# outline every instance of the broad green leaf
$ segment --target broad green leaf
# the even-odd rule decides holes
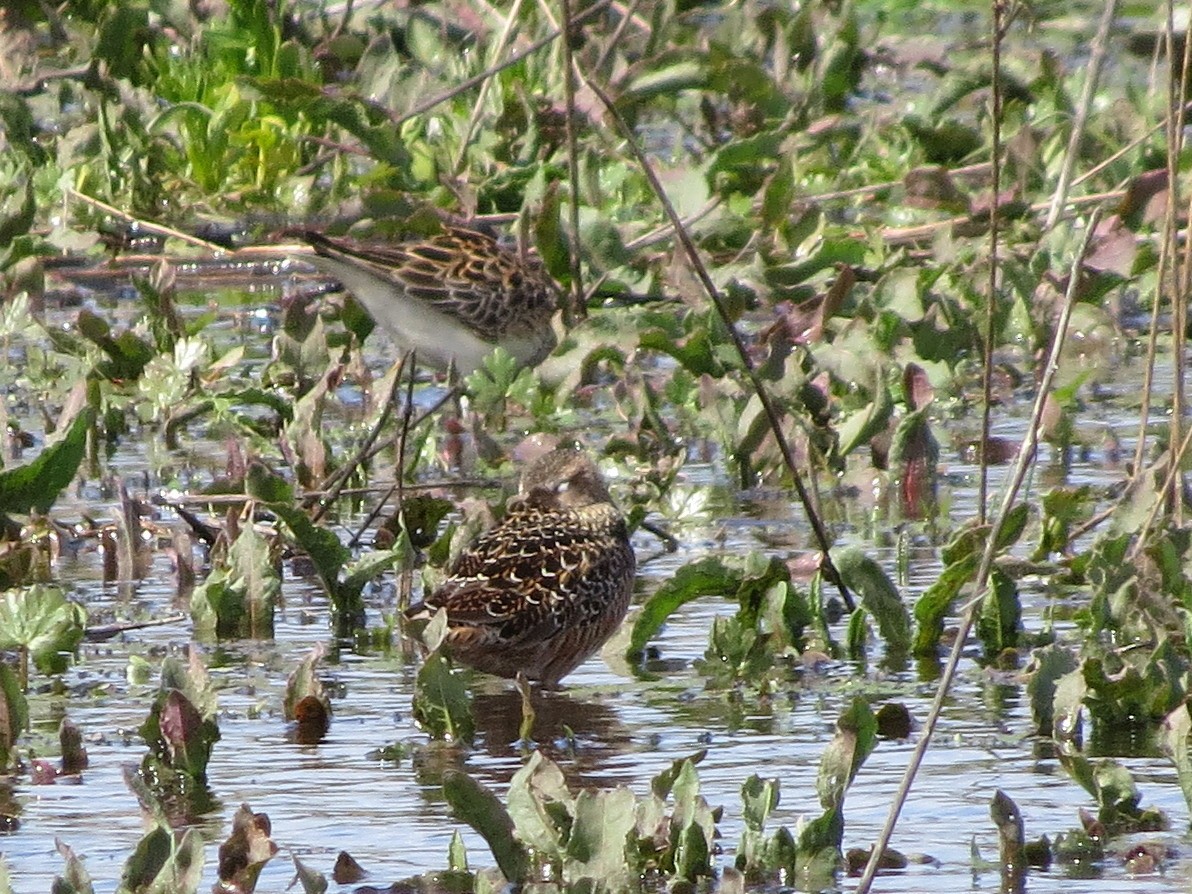
[[[463,771],[449,770],[444,774],[443,788],[444,796],[456,817],[470,826],[486,841],[501,871],[509,882],[517,884],[527,879],[530,865],[530,855],[515,833],[514,821],[494,793]]]
[[[511,780],[507,800],[509,813],[517,829],[518,837],[528,846],[549,859],[561,859],[564,854],[568,835],[573,822],[574,802],[561,770],[554,762],[536,750]]]
[[[988,587],[977,622],[977,635],[983,645],[986,656],[992,658],[1004,649],[1017,647],[1021,626],[1022,609],[1017,586],[1011,578],[995,566],[990,573]]]
[[[910,617],[897,589],[877,563],[858,548],[850,547],[832,551],[833,562],[849,588],[861,596],[862,603],[875,619],[888,650],[894,653],[904,652],[911,646],[911,632]]]
[[[159,823],[140,840],[134,852],[125,863],[117,894],[192,894],[197,891],[202,872],[204,853],[202,837],[194,828],[178,835]]]
[[[1073,673],[1078,668],[1078,659],[1071,649],[1054,644],[1033,651],[1028,671],[1030,675],[1026,687],[1037,736],[1050,737],[1054,735],[1054,712],[1056,691],[1060,679]]]
[[[731,569],[718,557],[707,557],[683,566],[650,597],[636,615],[627,654],[631,661],[640,657],[646,645],[675,611],[688,602],[706,595],[728,595],[736,591],[742,583],[741,571]]]
[[[966,552],[958,560],[946,565],[934,584],[922,593],[915,605],[914,614],[918,625],[913,647],[914,654],[919,657],[929,657],[936,654],[945,619],[955,600],[960,594],[963,587],[971,581],[976,572],[980,557],[974,552]]]
[[[817,780],[817,791],[821,804],[827,811],[840,809],[843,804],[845,793],[863,764],[876,746],[877,740],[877,722],[871,710],[863,698],[857,696],[838,720],[836,734],[823,753]]]
[[[413,703],[413,716],[418,725],[433,738],[466,743],[472,742],[475,730],[469,690],[441,652],[436,651],[429,656],[420,668],[416,679]]]
[[[0,648],[7,649],[19,648],[27,650],[37,667],[44,673],[60,673],[65,670],[66,656],[72,653],[83,637],[86,620],[86,611],[80,604],[69,601],[59,587],[39,584],[27,588],[6,590],[0,596]]]
[[[30,463],[0,473],[0,513],[27,514],[32,511],[46,513],[62,491],[73,480],[84,455],[88,432],[94,420],[94,412],[88,409],[77,415],[62,438],[46,448]]]
[[[600,791],[584,790],[577,795],[574,806],[574,816],[566,850],[566,869],[567,881],[573,884],[580,879],[596,879],[615,888],[618,883],[628,885],[627,846],[629,836],[635,825],[635,797],[627,787],[619,786],[612,789]]]

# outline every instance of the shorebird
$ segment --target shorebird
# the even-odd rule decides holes
[[[429,620],[441,607],[447,614],[446,650],[454,660],[487,673],[509,678],[520,673],[551,688],[595,652],[611,637],[627,614],[637,566],[624,519],[614,504],[599,471],[585,452],[559,447],[529,464],[522,475],[519,492],[501,522],[478,539],[456,561],[447,580],[421,603],[407,609],[407,620]]]
[[[316,253],[310,262],[339,281],[392,336],[402,350],[415,349],[417,360],[442,370],[453,363],[464,376],[480,367],[485,357],[499,345],[522,364],[532,366],[542,361],[558,343],[552,322],[559,300],[557,287],[539,263],[505,247],[487,233],[458,226],[445,226],[441,233],[424,240],[383,246],[364,246],[307,229],[300,234]]]

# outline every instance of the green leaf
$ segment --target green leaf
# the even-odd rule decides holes
[[[837,810],[842,807],[846,790],[877,744],[877,722],[866,701],[861,696],[855,696],[849,708],[838,718],[836,735],[823,753],[817,781],[817,790],[821,804],[826,811]]]
[[[629,659],[634,662],[641,656],[647,643],[661,629],[667,618],[683,605],[702,596],[718,594],[727,595],[736,591],[741,586],[742,576],[741,571],[730,569],[720,558],[708,557],[683,566],[648,599],[636,615],[629,645],[626,651]]]
[[[833,562],[848,587],[860,595],[864,606],[876,620],[888,650],[896,654],[907,650],[911,644],[911,632],[910,617],[895,586],[877,563],[857,547],[849,547],[832,551]]]
[[[875,369],[875,400],[864,407],[848,415],[837,427],[839,442],[838,452],[840,456],[846,456],[859,447],[868,443],[876,435],[884,431],[893,412],[894,404],[889,390],[884,383],[884,372],[879,364]]]
[[[22,688],[18,673],[6,662],[0,662],[0,741],[0,770],[5,770],[11,766],[14,755],[14,746],[17,739],[25,730],[29,721],[28,704]]]
[[[1026,688],[1037,735],[1051,738],[1054,734],[1054,710],[1056,690],[1060,679],[1074,672],[1078,666],[1078,659],[1071,649],[1052,644],[1033,651],[1028,671],[1030,675]]]
[[[584,790],[575,798],[574,817],[566,849],[566,880],[572,884],[581,879],[597,879],[611,888],[617,887],[616,879],[628,886],[627,843],[636,823],[635,816],[636,799],[631,791],[622,785],[610,790],[598,791]]]
[[[46,448],[30,463],[0,473],[0,513],[26,514],[32,511],[43,513],[47,512],[62,490],[72,482],[84,455],[87,436],[94,419],[94,412],[87,408],[77,415],[62,438]]]
[[[780,782],[777,778],[765,780],[753,773],[742,785],[743,821],[748,829],[758,832],[763,831],[768,817],[779,802]]]
[[[126,861],[117,894],[192,894],[197,891],[201,879],[204,854],[202,836],[193,828],[180,835],[159,824],[140,839],[134,852]]]
[[[458,829],[453,831],[452,838],[449,844],[447,867],[450,872],[469,872],[466,847]]]
[[[418,725],[433,738],[468,743],[472,741],[475,729],[471,706],[471,694],[459,676],[453,671],[449,662],[439,651],[430,654],[419,670],[416,680],[413,704],[413,716]]]
[[[501,871],[509,882],[517,884],[527,879],[530,865],[530,854],[514,834],[514,821],[494,793],[464,772],[449,769],[444,775],[443,790],[445,798],[456,817],[470,826],[486,841]]]
[[[921,657],[929,657],[936,654],[945,619],[964,585],[971,581],[976,572],[980,557],[975,553],[968,553],[958,560],[946,565],[934,584],[924,591],[917,601],[913,611],[918,625],[913,647],[914,655]]]
[[[45,673],[62,673],[65,669],[67,656],[72,653],[83,637],[86,620],[86,610],[79,604],[69,601],[61,590],[54,586],[38,584],[26,588],[9,590],[0,595],[0,648],[7,649],[18,648],[27,649],[38,669]]]
[[[983,645],[986,656],[992,658],[1004,649],[1016,647],[1021,627],[1021,604],[1017,587],[1011,578],[995,566],[990,572],[988,589],[981,607],[981,613],[977,620],[977,635]]]
[[[65,861],[65,871],[63,876],[56,877],[51,890],[52,894],[94,894],[94,888],[89,874],[86,870],[84,863],[65,843],[59,840],[56,845],[58,851]],[[0,892],[7,890],[2,879],[0,879]],[[11,894],[10,887],[7,893]]]
[[[1192,757],[1189,750],[1189,738],[1192,734],[1192,717],[1185,703],[1172,711],[1164,720],[1160,728],[1159,743],[1162,751],[1174,764],[1181,789],[1187,806],[1192,810]]]
[[[294,864],[296,879],[301,886],[303,894],[324,894],[328,890],[329,884],[326,878],[322,873],[307,866],[295,855],[291,854],[291,858]]]
[[[275,607],[280,597],[281,583],[275,562],[274,543],[262,535],[251,524],[242,528],[229,549],[223,567],[216,568],[191,595],[191,610],[197,629],[222,639],[237,638],[270,638],[273,634]]]
[[[560,860],[563,856],[573,820],[574,802],[559,766],[536,750],[523,767],[515,773],[510,783],[507,799],[509,813],[516,827],[518,836],[525,844],[549,860]]]

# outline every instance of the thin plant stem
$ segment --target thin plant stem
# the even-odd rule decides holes
[[[576,128],[576,71],[571,46],[570,34],[566,33],[562,42],[562,54],[564,71],[565,127],[569,184],[568,196],[569,226],[570,234],[568,254],[571,278],[569,291],[570,299],[567,310],[568,324],[573,325],[586,316],[579,246],[580,233],[579,226],[580,185]],[[564,26],[569,28],[572,20],[570,0],[560,0]]]
[[[1192,429],[1188,430],[1178,450],[1170,450],[1166,452],[1164,459],[1166,463],[1166,474],[1162,485],[1159,489],[1159,494],[1167,494],[1177,487],[1177,482],[1182,473],[1183,463],[1192,442]],[[1164,499],[1157,499],[1137,533],[1126,559],[1127,563],[1136,561],[1148,538],[1148,534],[1165,503]],[[1146,474],[1153,474],[1155,470],[1153,466]]]
[[[96,198],[87,195],[71,187],[67,187],[64,192],[69,196],[92,206],[108,214],[130,223],[134,223],[145,231],[169,238],[174,238],[207,250],[215,254],[223,254],[228,251],[225,247],[160,224],[136,217]]]
[[[991,113],[992,135],[991,158],[991,197],[989,213],[989,241],[990,249],[982,367],[982,413],[979,449],[978,510],[978,522],[983,525],[986,521],[989,468],[987,456],[992,421],[993,363],[993,349],[1000,266],[999,259],[1000,212],[1002,95],[1001,84],[1001,49],[1004,36],[1003,20],[1004,6],[1003,0],[992,0],[992,54]]]
[[[1182,262],[1172,279],[1175,290],[1172,306],[1173,404],[1170,423],[1169,448],[1180,441],[1186,409],[1185,375],[1187,366],[1184,347],[1187,329],[1187,301],[1192,288],[1192,244],[1185,240]],[[1175,156],[1169,161],[1169,208],[1178,208],[1180,180],[1178,173],[1179,159],[1183,149],[1186,106],[1186,90],[1192,59],[1192,42],[1185,33],[1184,49],[1179,70],[1176,107],[1177,111]],[[1170,495],[1175,525],[1181,525],[1183,521],[1183,465],[1175,456],[1171,472],[1173,479],[1166,493]],[[1173,1],[1169,0],[1167,29],[1169,45],[1174,43],[1174,18]],[[1189,196],[1189,209],[1192,213],[1192,196]],[[1180,453],[1186,449],[1186,442]]]
[[[1176,245],[1178,226],[1175,213],[1178,176],[1178,161],[1184,112],[1183,104],[1179,100],[1183,90],[1174,83],[1174,16],[1172,0],[1166,3],[1165,46],[1168,76],[1168,103],[1164,120],[1167,126],[1166,133],[1168,193],[1160,242],[1158,265],[1158,286],[1153,299],[1137,435],[1133,466],[1136,471],[1142,469],[1147,445],[1159,334],[1159,321],[1165,283],[1173,294],[1181,291],[1175,269],[1178,252]],[[1181,353],[1183,347],[1177,339],[1177,355]]]
[[[1099,218],[1099,211],[1094,211],[1087,224],[1084,241],[1072,264],[1063,306],[1053,334],[1052,344],[1031,412],[1029,426],[988,536],[974,584],[976,595],[964,608],[962,619],[938,685],[934,699],[883,827],[871,851],[867,865],[856,888],[856,894],[868,894],[903,807],[928,749],[945,701],[953,683],[963,651],[983,600],[987,598],[986,589],[1002,527],[1035,458],[1044,404],[1054,381],[1076,297],[1080,271]]]
[[[396,391],[409,356],[408,351],[398,361],[387,397],[376,422],[360,446],[352,457],[322,484],[319,490],[322,495],[319,499],[319,504],[312,516],[312,521],[317,523],[335,501],[349,478],[362,463],[371,457],[371,448],[376,441],[381,430],[388,421]]]
[[[606,42],[591,70],[597,74],[602,72],[606,62],[617,45],[624,31],[635,15],[642,0],[632,0],[621,16],[613,32]]]
[[[410,351],[410,372],[403,410],[401,427],[398,440],[398,454],[395,481],[398,503],[398,510],[402,529],[406,531],[405,506],[404,501],[405,493],[404,488],[406,468],[406,450],[413,417],[415,376],[415,353]],[[404,563],[399,577],[398,608],[403,613],[410,604],[412,589],[413,567],[408,563]]]
[[[564,28],[556,28],[552,32],[532,43],[522,50],[511,55],[505,60],[416,105],[402,115],[391,115],[388,110],[381,107],[384,112],[390,115],[394,127],[399,127],[408,121],[415,119],[441,104],[469,90],[502,71],[518,63],[537,52],[551,43],[564,33]],[[610,4],[611,0],[598,0],[593,5],[578,15],[570,22],[570,26],[576,26],[604,11]]]
[[[492,79],[487,77],[481,84],[464,132],[461,138],[457,154],[453,164],[453,175],[458,177],[463,169],[469,144],[482,113]],[[514,0],[509,12],[504,21],[502,30],[491,58],[496,59],[503,53],[512,36],[515,24],[521,11],[523,0]]]
[[[1084,86],[1073,121],[1066,152],[1063,158],[1056,188],[1044,226],[1049,230],[1055,226],[1066,203],[1076,161],[1080,157],[1079,148],[1084,136],[1089,113],[1107,52],[1110,32],[1118,5],[1118,0],[1105,0],[1101,19],[1091,47]]]
[[[742,337],[736,327],[689,233],[685,228],[650,162],[611,99],[599,85],[589,79],[587,83],[600,100],[620,132],[668,217],[691,266],[729,334],[742,368],[761,404],[773,436],[781,452],[822,554],[821,567],[825,577],[836,586],[849,612],[855,608],[853,597],[831,559],[830,553],[831,541],[797,465],[793,451],[782,429],[780,416],[768,391],[759,375]]]

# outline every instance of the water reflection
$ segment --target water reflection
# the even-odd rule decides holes
[[[631,750],[633,743],[632,731],[602,696],[587,694],[574,696],[564,691],[531,690],[531,702],[534,718],[530,742],[522,742],[520,729],[523,715],[521,692],[510,689],[477,694],[473,706],[477,732],[476,746],[510,772],[494,774],[503,783],[507,783],[528,749],[536,748],[561,766],[571,787],[630,783],[633,777],[626,773],[620,778],[609,771],[623,764],[616,757]]]

